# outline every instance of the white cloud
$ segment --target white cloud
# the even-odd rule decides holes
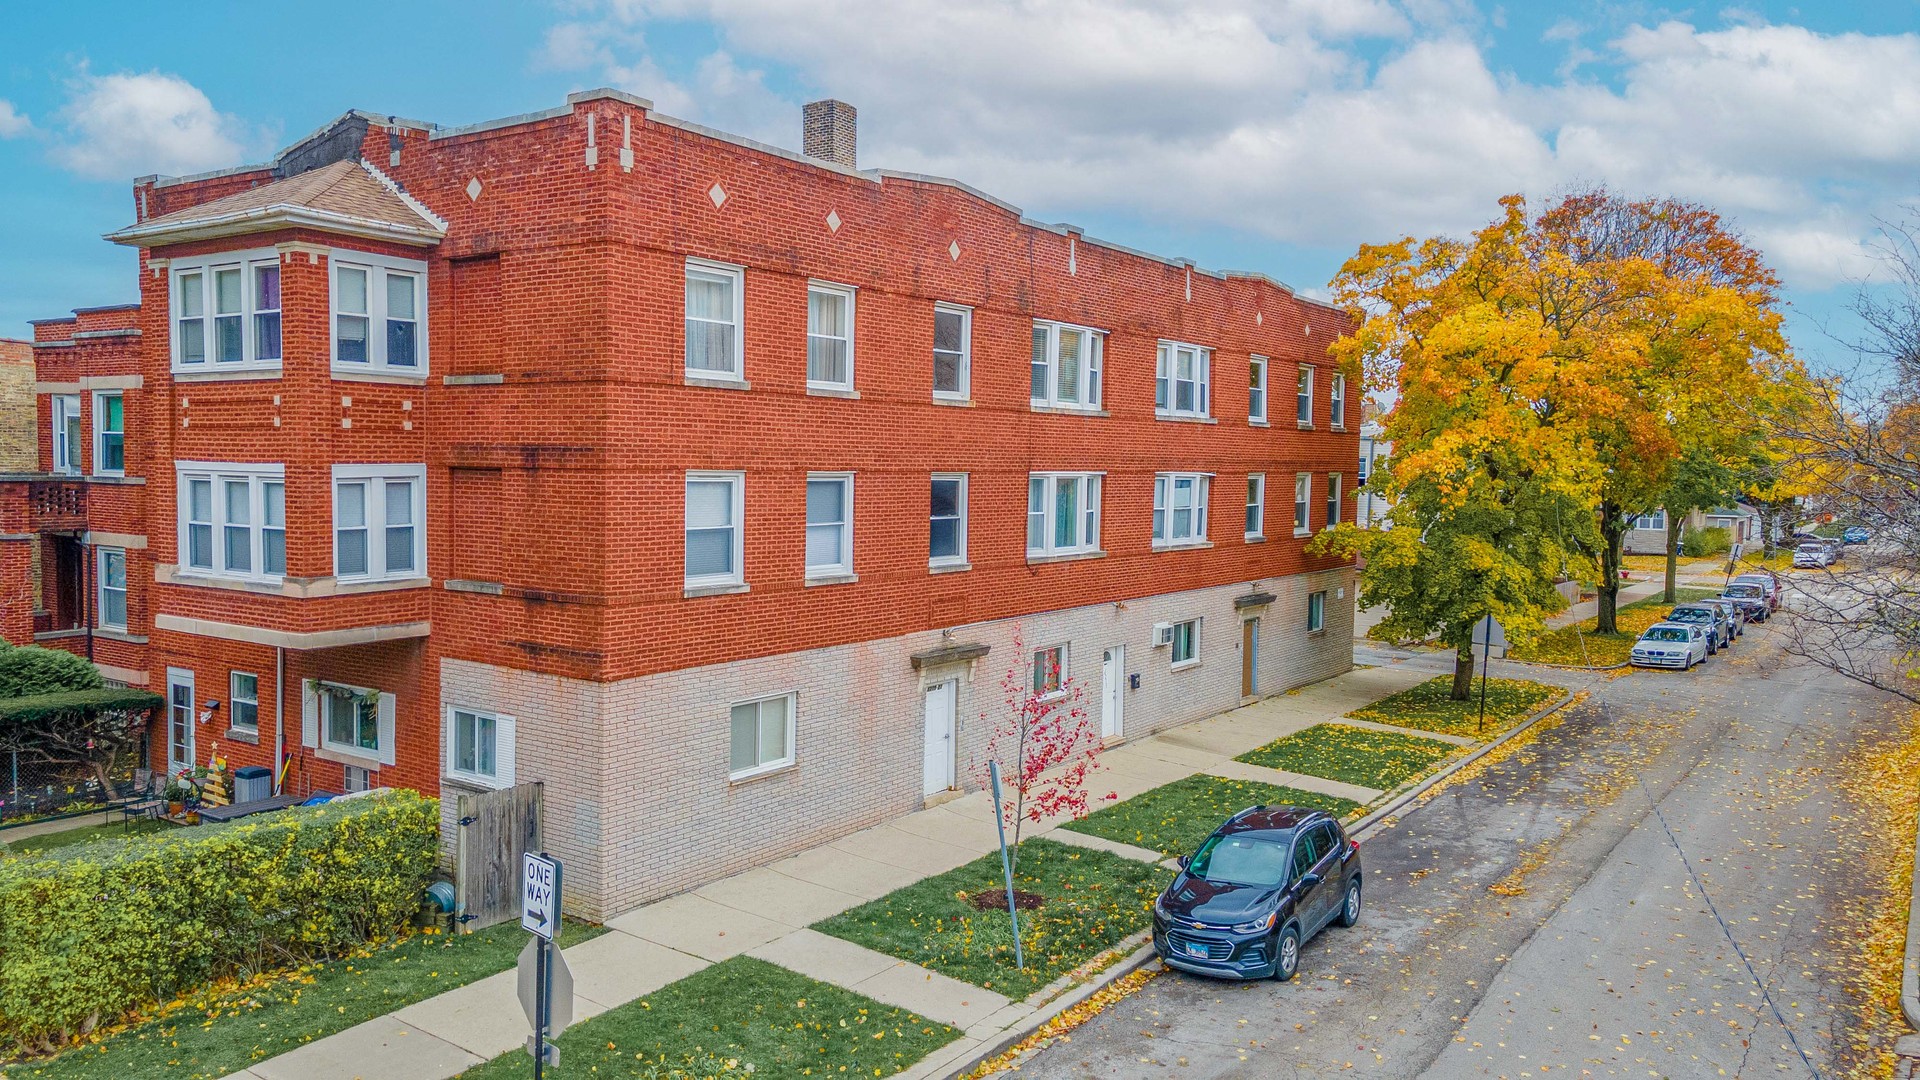
[[[18,112],[9,101],[0,98],[0,138],[10,138],[22,135],[31,130],[32,126],[27,116]]]
[[[53,151],[56,160],[71,171],[90,178],[125,180],[144,173],[183,174],[243,164],[257,139],[234,117],[217,112],[205,94],[180,77],[156,72],[140,74],[83,75],[76,81],[73,95],[59,114],[66,135]]]
[[[1749,232],[1794,285],[1820,287],[1849,278],[1873,219],[1907,195],[1920,164],[1920,36],[1819,35],[1730,9],[1716,29],[1676,22],[1632,26],[1604,43],[1595,30],[1564,20],[1543,36],[1568,54],[1555,79],[1533,84],[1489,67],[1483,16],[1462,0],[1219,0],[1203,6],[1172,0],[1083,0],[1038,6],[1010,0],[819,0],[803,7],[778,0],[608,0],[585,16],[598,27],[566,42],[596,42],[612,59],[586,62],[669,112],[788,146],[798,141],[797,102],[772,91],[760,70],[778,68],[809,96],[838,96],[862,108],[861,162],[955,176],[1039,213],[1072,218],[1074,209],[1119,209],[1166,221],[1254,230],[1279,240],[1343,248],[1408,232],[1465,231],[1490,218],[1496,196],[1513,190],[1544,198],[1571,184],[1601,182],[1631,193],[1671,194],[1712,204]],[[637,35],[656,20],[707,20],[723,43],[679,83],[642,46],[608,44],[618,32]]]

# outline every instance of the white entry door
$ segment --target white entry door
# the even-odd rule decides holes
[[[957,682],[947,681],[927,688],[925,695],[925,736],[923,796],[930,797],[955,787],[955,754]]]
[[[194,759],[194,719],[195,697],[193,672],[181,669],[168,668],[167,744],[168,766],[170,774],[192,766]]]
[[[1102,734],[1104,738],[1115,738],[1121,736],[1123,729],[1123,719],[1125,680],[1124,646],[1115,646],[1105,650],[1103,655],[1101,712]]]

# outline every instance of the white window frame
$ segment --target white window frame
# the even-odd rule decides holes
[[[1156,359],[1156,383],[1155,414],[1157,418],[1207,419],[1211,417],[1210,376],[1212,350],[1207,347],[1162,339],[1158,344]],[[1183,384],[1192,384],[1193,402],[1191,407],[1182,409],[1178,404],[1178,391]],[[1179,359],[1184,355],[1192,357],[1193,378],[1183,380],[1178,377]]]
[[[1658,531],[1663,532],[1667,530],[1666,513],[1663,508],[1646,514],[1637,515],[1633,522],[1633,528],[1638,531]]]
[[[1264,540],[1266,480],[1265,473],[1249,473],[1247,479],[1247,496],[1244,538],[1248,540]]]
[[[1104,391],[1104,344],[1107,332],[1084,326],[1049,320],[1034,320],[1033,329],[1035,335],[1044,335],[1045,393],[1039,396],[1032,395],[1032,368],[1038,365],[1030,365],[1030,404],[1032,408],[1093,412],[1099,412]],[[1060,362],[1060,342],[1063,332],[1079,333],[1086,345],[1080,358],[1080,376],[1075,397],[1061,397],[1059,386]]]
[[[231,670],[229,680],[228,705],[229,726],[244,731],[258,732],[259,706],[259,675],[252,673],[235,670]],[[252,705],[253,719],[250,724],[240,721],[240,707],[242,703]],[[253,691],[250,697],[242,694],[239,680],[243,678],[251,679],[253,683]]]
[[[1325,626],[1325,607],[1327,596],[1326,590],[1319,590],[1310,594],[1308,598],[1307,631],[1310,635],[1324,632]]]
[[[258,319],[263,315],[282,316],[285,303],[285,277],[277,250],[264,248],[172,260],[168,266],[169,296],[169,331],[171,371],[177,375],[208,371],[277,371],[282,365],[285,349],[285,323],[282,317],[279,356],[260,357]],[[239,269],[242,278],[240,311],[242,356],[238,361],[217,361],[215,271]],[[262,267],[281,270],[281,309],[258,309],[255,272]],[[201,323],[201,359],[187,360],[182,331],[189,320]],[[198,274],[201,312],[197,315],[186,314],[181,280]]]
[[[813,483],[840,485],[842,496],[842,520],[837,523],[822,523],[816,526],[809,517],[804,524],[809,533],[815,528],[838,527],[841,559],[838,563],[814,565],[810,560],[805,563],[805,575],[808,580],[835,579],[850,577],[854,574],[854,474],[850,472],[816,472],[807,474],[806,481],[809,496]]]
[[[1302,364],[1299,369],[1296,399],[1296,412],[1298,427],[1309,430],[1314,426],[1313,417],[1313,400],[1316,369],[1313,365]]]
[[[1293,530],[1295,537],[1307,536],[1310,530],[1311,482],[1312,474],[1307,472],[1296,473],[1295,500]]]
[[[1197,617],[1172,623],[1170,630],[1170,670],[1180,670],[1196,666],[1201,662],[1200,647],[1202,624],[1202,618]],[[1181,657],[1182,628],[1186,628],[1185,633],[1188,655]]]
[[[449,703],[444,709],[443,744],[445,748],[444,775],[473,786],[500,789],[508,788],[514,785],[515,718],[493,710],[473,708]],[[464,768],[459,759],[459,735],[463,716],[469,718],[475,727],[475,768]],[[480,758],[479,752],[478,725],[483,720],[490,721],[493,727],[492,772],[483,772],[477,768]]]
[[[101,476],[125,476],[126,425],[125,399],[122,391],[96,391],[93,395],[92,405],[93,415],[93,474]],[[107,439],[108,435],[119,435],[122,467],[116,469],[108,469],[102,466],[106,458]],[[121,405],[121,429],[117,432],[109,432],[105,427],[106,403],[110,400],[118,400]]]
[[[176,463],[177,573],[183,576],[280,583],[286,574],[264,570],[268,548],[266,533],[281,533],[281,553],[284,560],[285,522],[271,528],[266,525],[267,485],[280,485],[282,509],[285,504],[285,466],[278,463],[230,463],[180,461]],[[228,565],[226,535],[228,528],[243,525],[249,530],[249,561],[247,569],[234,569]],[[244,524],[227,520],[226,485],[243,482],[249,486],[249,516]],[[191,482],[206,481],[211,488],[210,517],[203,522],[191,517]],[[208,527],[210,566],[195,566],[191,561],[191,529],[195,524]]]
[[[426,578],[426,469],[424,464],[353,464],[332,466],[332,516],[335,578],[343,582],[412,580]],[[341,531],[340,494],[342,487],[351,484],[363,485],[364,528],[367,534],[365,573],[345,574],[341,572],[339,535]],[[386,520],[386,486],[399,481],[411,484],[411,520],[405,525],[413,531],[412,567],[401,570],[387,568]]]
[[[732,370],[695,368],[688,362],[686,324],[693,321],[683,287],[683,367],[687,377],[695,379],[744,382],[744,267],[691,257],[684,264],[685,280],[689,282],[698,275],[726,279],[731,283],[733,306],[731,325],[733,329]],[[701,319],[697,320],[723,326],[718,320]]]
[[[52,472],[57,475],[81,476],[83,470],[82,451],[84,440],[84,423],[81,410],[81,396],[77,394],[59,394],[51,396],[50,409]]]
[[[1035,701],[1050,701],[1061,697],[1068,692],[1070,649],[1068,642],[1054,645],[1037,647],[1033,650],[1029,660],[1030,667],[1027,685],[1028,692]],[[1042,688],[1038,677],[1042,669],[1042,656],[1058,652],[1059,656],[1057,667],[1057,681],[1049,688]]]
[[[728,775],[730,781],[741,781],[791,767],[797,760],[796,736],[797,732],[797,690],[785,693],[770,695],[733,702],[728,707]],[[759,737],[764,720],[759,713],[759,707],[776,700],[785,702],[785,754],[781,757],[762,760],[758,752]],[[748,706],[755,706],[756,744],[755,765],[737,770],[732,768],[733,732],[732,723],[734,710]]]
[[[1208,508],[1212,473],[1160,473],[1155,476],[1153,515],[1153,547],[1157,550],[1205,545],[1208,541]],[[1192,501],[1189,505],[1188,531],[1177,535],[1175,528],[1178,492],[1184,483],[1192,493]]]
[[[124,548],[96,547],[95,581],[96,585],[95,608],[99,627],[125,632],[130,618],[128,607],[129,600],[127,552]],[[110,593],[116,593],[120,596],[121,618],[117,622],[110,620],[107,613],[109,609],[108,600]],[[117,588],[110,585],[109,563],[116,559],[120,563],[120,583]]]
[[[1029,474],[1028,502],[1027,557],[1031,559],[1095,553],[1099,551],[1100,501],[1104,472],[1034,472]],[[1060,543],[1057,514],[1057,503],[1060,484],[1071,481],[1079,486],[1075,542],[1069,545]],[[1042,543],[1037,547],[1032,544],[1033,495],[1035,482],[1041,483]]]
[[[933,473],[930,478],[929,551],[929,568],[966,565],[968,560],[968,473]],[[931,510],[931,484],[940,482],[954,482],[958,485],[956,525],[957,550],[953,555],[936,556],[931,553],[931,530],[934,519]]]
[[[1345,431],[1346,378],[1344,374],[1336,372],[1330,377],[1330,426],[1333,431]]]
[[[334,753],[381,765],[395,764],[397,746],[396,698],[393,694],[369,688],[352,686],[327,680],[317,680],[320,688],[313,695],[316,726],[314,745]],[[343,700],[348,697],[357,698],[376,694],[376,745],[372,747],[334,741],[331,737],[329,708],[332,700]],[[349,692],[345,695],[330,693],[328,687]],[[376,766],[368,771],[378,771]]]
[[[935,359],[944,351],[957,357],[958,390],[942,390],[937,386],[937,363],[935,368],[936,382],[932,394],[934,399],[953,401],[970,401],[972,308],[964,305],[937,301],[934,305],[935,319],[935,347],[933,351]],[[957,316],[961,321],[960,348],[956,354],[938,348],[938,321],[941,314]]]
[[[815,280],[808,284],[807,337],[809,346],[807,361],[807,384],[809,388],[852,392],[855,387],[856,288],[850,286]],[[812,372],[811,343],[816,338],[843,341],[845,345],[846,378],[842,381],[835,381],[815,379]],[[812,297],[816,293],[841,299],[845,305],[846,332],[843,338],[815,332],[812,320]]]
[[[1327,474],[1328,486],[1326,501],[1327,518],[1324,524],[1324,528],[1332,528],[1340,522],[1342,517],[1341,499],[1342,495],[1342,474],[1336,472]]]
[[[725,483],[730,485],[731,500],[730,515],[732,538],[730,561],[733,569],[730,573],[695,576],[686,571],[687,500],[683,491],[682,537],[683,559],[683,582],[686,589],[736,586],[744,584],[744,471],[689,471],[685,477],[686,490],[696,483]]]
[[[427,263],[341,249],[329,250],[329,329],[331,368],[334,374],[368,373],[425,379],[429,372],[429,335],[427,292]],[[388,355],[387,325],[389,321],[387,280],[394,275],[412,278],[414,291],[415,364],[392,364]],[[368,326],[367,361],[343,361],[340,357],[339,317],[366,317]],[[367,272],[367,312],[341,312],[339,275],[342,268]]]
[[[1267,356],[1251,355],[1250,361],[1249,406],[1249,423],[1264,425],[1269,422],[1270,376],[1271,366]]]

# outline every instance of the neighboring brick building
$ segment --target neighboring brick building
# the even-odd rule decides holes
[[[0,487],[0,581],[23,582],[33,536],[69,588],[35,628],[30,610],[0,595],[0,632],[85,650],[115,679],[152,686],[173,703],[154,760],[285,761],[289,791],[403,784],[428,791],[545,780],[547,846],[568,860],[572,904],[600,916],[844,834],[968,785],[1008,674],[1058,662],[1114,737],[1135,737],[1349,668],[1352,566],[1305,554],[1307,536],[1350,510],[1359,416],[1325,350],[1346,319],[1261,275],[1212,272],[1095,241],[945,179],[855,169],[851,107],[809,107],[805,157],[659,115],[630,95],[595,90],[553,110],[457,130],[352,112],[265,164],[202,177],[136,181],[137,222],[110,238],[140,248],[141,304],[36,325],[44,474]]]

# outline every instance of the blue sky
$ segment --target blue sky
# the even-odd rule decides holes
[[[1796,347],[1815,361],[1842,356],[1819,327],[1846,327],[1842,305],[1873,264],[1863,253],[1876,223],[1920,200],[1920,42],[1913,0],[1715,6],[1451,0],[1075,0],[1060,3],[954,0],[567,0],[521,3],[431,0],[403,5],[336,0],[325,5],[193,4],[193,19],[154,4],[8,5],[0,107],[0,336],[29,336],[26,320],[134,298],[133,255],[98,238],[131,220],[130,179],[255,162],[351,107],[456,125],[554,106],[572,89],[609,84],[652,98],[663,111],[788,146],[797,143],[799,103],[831,94],[861,107],[861,163],[954,175],[1048,220],[1069,221],[1105,238],[1217,267],[1261,270],[1304,289],[1320,289],[1359,242],[1475,227],[1509,190],[1544,199],[1575,184],[1602,182],[1636,194],[1674,194],[1718,207],[1765,252],[1786,281]]]

